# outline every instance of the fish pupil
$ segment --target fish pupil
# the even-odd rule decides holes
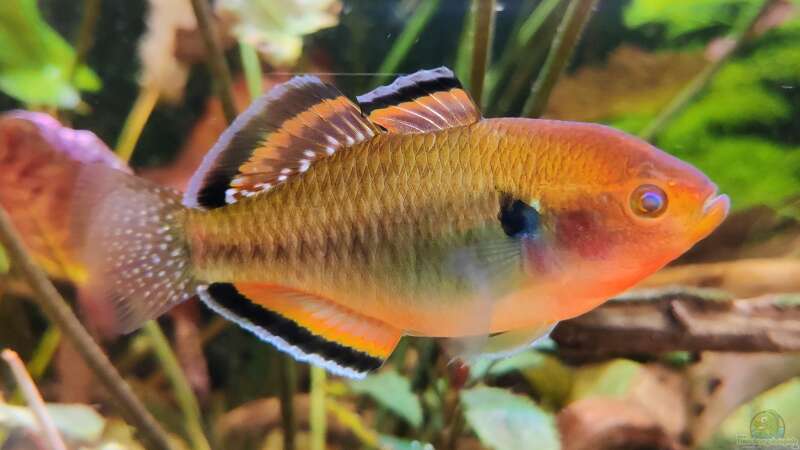
[[[539,213],[536,209],[524,202],[509,195],[502,195],[500,202],[500,209],[498,218],[504,231],[508,236],[513,238],[530,237],[536,235],[540,221]]]

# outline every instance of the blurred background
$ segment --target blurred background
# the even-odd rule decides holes
[[[148,431],[136,426],[69,338],[41,311],[39,293],[25,278],[25,269],[0,248],[0,348],[14,349],[22,364],[0,370],[0,449],[58,449],[39,424],[44,416],[65,448],[79,449],[160,448],[159,432],[174,449],[614,449],[721,449],[800,448],[800,146],[800,1],[780,0],[2,0],[0,8],[0,200],[37,264],[44,269],[161,427]],[[505,360],[466,367],[451,361],[434,340],[405,338],[385,368],[361,382],[338,379],[293,361],[192,301],[133,335],[112,338],[102,312],[79,293],[85,276],[68,245],[65,190],[78,162],[101,161],[181,190],[228,122],[255,97],[296,74],[316,74],[353,98],[405,73],[442,66],[452,67],[488,117],[528,116],[604,123],[635,134],[702,169],[732,200],[733,214],[713,235],[635,290],[557,328],[544,344]],[[38,390],[46,405],[37,414],[30,396]]]

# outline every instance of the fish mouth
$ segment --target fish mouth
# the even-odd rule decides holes
[[[712,193],[707,197],[702,206],[701,218],[694,234],[695,241],[705,238],[724,221],[728,214],[730,209],[730,198],[724,194],[718,194],[715,186]]]

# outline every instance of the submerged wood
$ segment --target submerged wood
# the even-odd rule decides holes
[[[692,292],[681,291],[652,296],[632,297],[611,301],[581,316],[561,323],[552,333],[552,337],[559,345],[559,351],[567,357],[602,357],[684,351],[788,352],[800,350],[800,301],[794,301],[784,296],[767,296],[749,299],[727,300]]]

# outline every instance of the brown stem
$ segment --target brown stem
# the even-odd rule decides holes
[[[474,18],[475,22],[474,27],[474,38],[472,52],[472,62],[470,78],[470,84],[473,98],[476,104],[480,106],[482,103],[482,97],[484,82],[488,64],[491,58],[491,51],[494,31],[494,27],[496,12],[496,0],[473,0],[472,7],[475,11]]]
[[[551,92],[557,81],[568,63],[586,24],[593,13],[596,0],[571,0],[560,25],[552,42],[549,52],[542,69],[533,86],[523,109],[523,117],[538,117],[544,112]]]
[[[208,54],[208,64],[217,85],[218,93],[226,120],[230,123],[234,120],[237,114],[231,90],[232,82],[232,77],[219,41],[211,11],[207,0],[192,0],[191,2]]]
[[[296,391],[296,365],[293,359],[287,355],[281,354],[280,356],[280,403],[284,450],[295,450],[296,422],[293,399]]]
[[[130,387],[116,370],[98,345],[82,325],[69,306],[40,268],[35,264],[25,248],[19,235],[13,227],[6,211],[0,207],[0,242],[9,254],[14,268],[26,278],[35,295],[36,300],[49,319],[57,325],[78,351],[100,381],[106,388],[124,415],[142,434],[152,448],[167,450],[171,449],[166,433],[134,394]]]

